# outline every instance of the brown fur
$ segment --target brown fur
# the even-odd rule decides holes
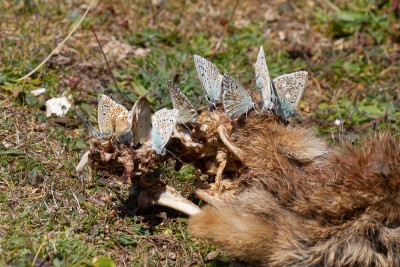
[[[242,260],[266,266],[400,266],[400,144],[388,134],[379,134],[365,140],[358,149],[346,144],[339,150],[329,149],[325,143],[316,137],[310,129],[285,127],[277,123],[263,123],[250,119],[246,127],[236,132],[235,144],[245,152],[248,171],[242,175],[236,192],[213,207],[205,207],[201,214],[190,219],[189,226],[193,234],[219,244],[232,255]]]

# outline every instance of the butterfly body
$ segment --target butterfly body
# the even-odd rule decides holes
[[[152,123],[151,136],[151,145],[153,150],[159,155],[164,155],[166,151],[165,147],[169,140],[172,134],[177,123],[177,118],[179,111],[176,109],[169,110],[165,108],[158,111],[153,114],[151,119]]]
[[[98,103],[98,119],[99,129],[102,137],[108,137],[114,133],[118,141],[124,144],[128,144],[133,141],[133,136],[131,132],[132,124],[132,119],[130,114],[126,108],[120,104],[116,103],[113,99],[105,95],[100,95]]]
[[[197,71],[205,93],[205,97],[207,101],[215,106],[221,99],[222,91],[222,81],[223,77],[220,73],[218,69],[214,64],[202,57],[195,55],[194,60]]]
[[[231,118],[236,118],[242,115],[242,114],[246,113],[254,107],[254,103],[249,93],[229,74],[225,73],[223,80],[223,94],[222,96],[224,109]]]
[[[293,73],[281,75],[274,79],[273,80],[273,89],[277,97],[278,109],[278,113],[282,114],[285,119],[289,116],[295,116],[295,111],[304,91],[308,77],[308,73],[305,71],[299,71]]]
[[[263,102],[263,108],[268,109],[266,110],[271,110],[274,108],[275,96],[273,92],[271,84],[271,80],[266,62],[265,58],[265,54],[262,46],[260,46],[260,47],[255,66],[256,82],[256,84],[260,91],[262,96]]]
[[[177,123],[182,124],[188,123],[191,122],[195,122],[196,120],[197,113],[190,101],[188,99],[182,92],[171,80],[167,82],[173,106],[173,108],[178,110],[179,112],[177,118]]]

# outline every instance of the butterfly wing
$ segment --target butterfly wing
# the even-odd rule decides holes
[[[72,113],[73,113],[82,121],[89,130],[89,131],[91,135],[92,136],[97,138],[101,138],[101,133],[94,127],[92,125],[86,118],[84,118],[82,114],[78,111],[74,109],[73,108]]]
[[[126,144],[130,144],[133,140],[133,136],[131,131],[132,127],[132,119],[131,115],[126,108],[122,105],[117,103],[114,108],[113,108],[109,111],[114,114],[115,130],[114,132],[117,139],[120,143]]]
[[[278,98],[279,108],[285,117],[290,116],[295,116],[295,110],[301,98],[305,88],[308,77],[308,73],[305,71],[296,72],[279,76],[273,80],[273,85],[276,92]]]
[[[259,52],[257,58],[256,65],[255,63],[256,84],[257,86],[261,92],[263,100],[263,106],[268,109],[272,109],[273,107],[272,92],[271,84],[271,80],[266,62],[265,58],[265,54],[262,46],[260,46]]]
[[[215,104],[215,102],[221,98],[222,91],[222,87],[221,85],[223,76],[220,73],[218,69],[214,64],[202,57],[195,55],[194,58],[195,65],[201,82],[204,90],[206,94],[206,98],[208,102]]]
[[[249,93],[229,74],[225,73],[223,80],[223,94],[222,96],[224,108],[227,113],[231,118],[235,118],[240,116],[244,113],[248,112],[255,105]]]
[[[177,118],[179,111],[176,109],[169,110],[164,108],[164,109],[160,110],[156,112],[152,115],[152,120],[151,141],[151,145],[153,149],[157,154],[161,155],[165,154],[165,147],[169,140],[172,134],[177,122]]]
[[[114,108],[116,104],[116,102],[114,101],[109,97],[105,95],[101,95],[99,98],[98,103],[98,121],[99,129],[103,137],[105,137],[111,135],[114,129],[114,125],[113,116],[110,111],[110,110]]]
[[[171,80],[167,82],[173,106],[173,108],[179,110],[179,113],[177,119],[177,123],[182,124],[195,121],[197,114],[197,113],[190,101],[188,99],[182,92]]]
[[[152,128],[151,121],[151,115],[152,115],[150,102],[144,97],[140,97],[135,103],[133,107],[131,112],[132,120],[132,129],[134,144],[133,142],[134,147],[138,143],[144,144],[143,143],[150,138],[151,126]]]
[[[116,103],[113,99],[105,95],[101,95],[98,102],[98,118],[99,128],[102,136],[105,137],[110,135],[114,133],[118,141],[122,143],[127,144],[131,142],[133,138],[131,132],[131,123],[132,119],[128,111],[125,107],[120,104]]]

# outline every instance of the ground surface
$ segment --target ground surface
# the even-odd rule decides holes
[[[121,201],[126,197],[128,186],[119,184],[116,178],[97,172],[92,186],[86,185],[87,173],[77,177],[74,169],[83,152],[88,148],[87,130],[70,112],[63,118],[46,118],[44,104],[47,99],[64,95],[95,124],[97,113],[97,97],[102,93],[113,93],[116,99],[129,108],[138,96],[146,95],[156,109],[171,106],[167,93],[166,80],[174,80],[200,110],[205,108],[201,90],[191,55],[211,56],[222,72],[229,72],[248,88],[255,88],[253,67],[260,44],[264,46],[271,77],[303,69],[309,71],[309,82],[299,109],[299,115],[292,123],[313,124],[322,137],[334,144],[340,132],[349,140],[357,141],[358,136],[386,128],[395,133],[400,130],[400,63],[400,26],[394,7],[386,1],[317,1],[162,1],[104,1],[95,4],[79,28],[66,43],[40,70],[22,82],[14,82],[37,66],[66,36],[88,7],[89,1],[36,1],[0,1],[0,261],[0,265],[28,266],[44,266],[89,265],[96,256],[103,255],[110,258],[117,266],[210,266],[231,265],[233,260],[217,248],[204,241],[193,238],[187,232],[184,216],[164,209],[153,209],[136,216],[123,210]],[[165,166],[164,171],[167,181],[196,203],[193,193],[193,175],[190,166],[177,174]],[[95,29],[110,62],[112,70],[122,94],[114,86],[90,26]],[[29,91],[46,87],[46,93],[35,98]],[[100,257],[96,264],[105,263],[108,259]],[[344,123],[343,129],[337,125],[341,118]]]

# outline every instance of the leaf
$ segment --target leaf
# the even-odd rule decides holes
[[[345,10],[343,11],[337,12],[335,16],[335,20],[345,22],[350,22],[354,23],[358,22],[364,22],[369,20],[368,16],[362,13],[357,12],[349,10]]]
[[[96,256],[92,261],[94,267],[114,267],[116,266],[112,259],[109,258],[105,256]]]
[[[25,155],[25,152],[22,151],[18,149],[9,149],[5,150],[0,150],[0,155],[14,155],[16,156],[21,155]]]
[[[358,110],[363,113],[365,113],[371,115],[383,115],[384,112],[380,109],[379,108],[378,106],[374,105],[364,105],[362,106],[358,106]]]
[[[37,105],[38,104],[38,100],[37,97],[34,96],[30,94],[26,94],[25,97],[25,101],[29,106],[33,106],[32,107]]]
[[[343,65],[343,67],[346,71],[351,73],[354,74],[359,74],[361,70],[360,65],[356,63],[350,62],[345,62]]]
[[[133,89],[134,93],[138,95],[139,96],[144,96],[150,92],[145,88],[144,87],[140,82],[132,81]]]

